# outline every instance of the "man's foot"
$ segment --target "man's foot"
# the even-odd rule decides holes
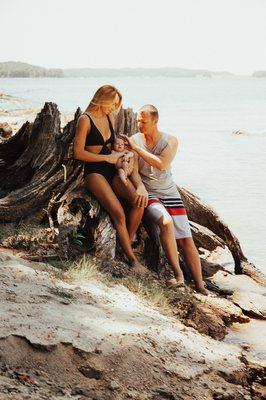
[[[212,292],[210,292],[210,291],[206,289],[205,285],[204,284],[199,286],[196,285],[195,290],[199,293],[205,296],[212,297],[216,297],[216,295]]]

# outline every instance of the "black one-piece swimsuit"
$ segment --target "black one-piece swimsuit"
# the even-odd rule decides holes
[[[85,146],[92,146],[96,145],[97,146],[101,145],[102,147],[101,151],[97,154],[102,154],[106,155],[111,154],[111,150],[106,146],[110,143],[113,144],[115,137],[115,133],[111,122],[108,115],[107,116],[111,134],[109,138],[105,142],[102,135],[94,123],[91,117],[87,113],[83,113],[90,119],[91,125],[90,133],[86,139]],[[85,162],[84,172],[84,176],[92,173],[96,173],[100,174],[105,177],[106,180],[111,183],[115,174],[116,170],[114,164],[109,163],[104,161],[102,162]]]

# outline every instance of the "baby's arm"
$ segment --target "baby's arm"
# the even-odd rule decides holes
[[[131,161],[129,160],[134,158],[134,153],[127,150],[125,150],[123,159],[127,161],[127,162]]]
[[[128,176],[130,176],[134,168],[134,153],[130,152],[128,153],[130,154],[125,155],[124,159],[126,157],[127,157],[127,161],[126,159],[125,163],[126,164],[124,168],[127,175]]]

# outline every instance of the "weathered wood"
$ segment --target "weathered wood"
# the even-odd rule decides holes
[[[90,225],[88,230],[91,242],[88,246],[93,247],[96,254],[101,257],[114,258],[116,248],[115,231],[107,214],[101,209],[96,201],[82,188],[83,180],[83,163],[73,159],[73,142],[77,120],[81,112],[78,108],[73,121],[69,122],[62,131],[60,124],[60,115],[56,104],[46,102],[43,108],[36,118],[33,124],[25,123],[15,136],[0,145],[0,183],[1,187],[0,200],[0,221],[18,221],[22,218],[28,217],[48,206],[49,201],[53,199],[54,209],[49,208],[50,223],[52,212],[56,215],[54,223],[59,229],[58,237],[61,249],[61,256],[69,257],[69,237],[71,233],[80,230]],[[264,277],[247,259],[244,255],[238,240],[228,227],[211,208],[190,192],[183,188],[179,188],[189,215],[190,220],[198,225],[192,227],[193,235],[197,246],[212,251],[218,246],[227,246],[231,252],[234,259],[236,273],[245,273],[262,282]],[[144,219],[144,225],[148,234],[143,236],[144,257],[153,270],[157,270],[166,261],[160,246],[158,234]],[[116,131],[130,136],[137,131],[136,115],[131,108],[120,110],[116,120]]]
[[[2,191],[7,195],[0,199],[0,220],[5,221],[16,221],[27,216],[32,214],[47,204],[52,195],[61,195],[73,181],[79,181],[82,170],[82,164],[69,156],[69,147],[75,134],[75,125],[81,110],[77,111],[74,119],[61,132],[60,123],[60,116],[56,104],[50,103],[45,103],[45,106],[37,116],[32,126],[28,123],[24,124],[20,131],[5,144],[0,145],[0,158],[4,159],[4,164],[1,168],[0,173],[0,182]]]
[[[178,187],[189,216],[190,220],[203,226],[209,229],[223,241],[230,251],[233,257],[235,265],[235,274],[247,274],[257,281],[261,283],[265,284],[265,277],[254,265],[247,260],[241,248],[239,241],[226,224],[221,219],[217,213],[209,206],[204,203],[204,202],[184,188]]]
[[[118,134],[126,134],[127,136],[131,136],[136,133],[137,133],[137,127],[136,112],[135,114],[131,108],[129,108],[125,109],[121,108],[116,118],[115,125],[115,132]]]
[[[97,200],[90,195],[88,191],[84,189],[84,186],[65,194],[60,198],[60,206],[57,212],[57,216],[59,235],[59,241],[62,258],[69,258],[69,251],[70,247],[69,242],[69,237],[71,233],[81,231],[87,226],[86,239],[88,239],[86,244],[87,248],[93,248],[95,255],[102,260],[107,259],[112,259],[115,257],[116,239],[116,232],[107,213],[100,206]]]
[[[195,244],[197,248],[202,248],[211,251],[215,250],[218,246],[224,248],[225,244],[223,240],[216,235],[207,228],[203,226],[198,224],[190,223],[193,236]]]

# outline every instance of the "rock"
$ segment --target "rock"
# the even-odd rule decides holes
[[[176,400],[179,398],[177,397],[170,391],[164,388],[159,388],[155,390],[156,393],[160,395],[163,399],[172,400]]]
[[[53,351],[56,347],[57,346],[53,344],[49,344],[39,343],[35,342],[35,343],[30,341],[31,346],[43,352],[49,352]]]
[[[265,296],[266,292],[266,288],[256,282],[251,278],[245,275],[233,275],[227,272],[223,271],[219,271],[211,278],[212,282],[222,290],[229,290],[233,291],[233,295],[229,298],[237,305],[246,313],[252,316],[260,318],[266,318],[266,298]]]
[[[239,291],[238,291],[233,294],[232,298],[233,302],[239,306],[244,311],[249,315],[252,316],[265,319],[266,317],[266,300],[265,296],[262,295],[257,293],[246,293]]]
[[[118,390],[120,387],[120,385],[115,381],[111,381],[108,386],[110,390]]]
[[[253,383],[252,386],[253,397],[251,397],[255,400],[265,400],[266,398],[266,390],[265,386],[263,386],[257,383]]]
[[[100,370],[87,365],[88,366],[82,366],[78,368],[79,370],[85,377],[93,379],[100,380],[101,379],[103,375],[103,371]]]
[[[6,386],[2,386],[0,389],[0,393],[7,393],[5,394],[12,393],[20,393],[20,390],[18,388],[14,387]]]
[[[8,123],[4,122],[5,123],[0,123],[0,137],[2,137],[4,139],[9,139],[12,135],[12,128]]]
[[[237,131],[233,131],[232,134],[235,135],[246,135],[244,136],[248,135],[251,135],[251,133],[247,131],[241,130],[235,130]]]
[[[93,395],[92,391],[88,390],[88,389],[76,387],[71,390],[71,396],[82,395],[86,397],[93,397]]]

